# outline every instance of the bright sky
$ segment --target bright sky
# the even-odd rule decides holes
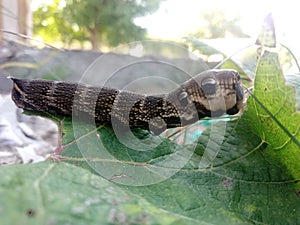
[[[216,9],[224,10],[226,14],[229,18],[238,15],[241,17],[241,26],[244,32],[253,37],[256,37],[261,27],[262,22],[265,16],[271,12],[273,14],[277,35],[277,40],[288,45],[292,45],[300,50],[299,44],[300,36],[299,23],[300,19],[299,6],[299,2],[292,0],[225,0],[167,0],[162,3],[160,9],[154,14],[135,20],[138,24],[148,29],[149,36],[167,39],[178,39],[193,31],[197,30],[201,24],[200,16],[202,12],[212,9]]]
[[[240,16],[242,20],[240,25],[244,32],[254,37],[256,37],[260,29],[263,19],[268,13],[272,12],[275,23],[278,41],[288,45],[294,48],[299,48],[300,53],[300,48],[298,43],[300,39],[299,22],[300,20],[299,5],[298,1],[292,0],[220,0],[167,0],[162,2],[159,10],[154,14],[141,18],[136,19],[135,22],[141,26],[147,28],[148,32],[151,37],[166,39],[180,39],[187,34],[196,30],[201,26],[200,16],[202,12],[212,9],[216,9],[224,10],[228,17]],[[53,0],[32,0],[33,6],[43,2],[50,2]]]

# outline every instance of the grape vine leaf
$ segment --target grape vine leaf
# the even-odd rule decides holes
[[[24,225],[57,224],[101,224],[105,225],[118,224],[184,224],[193,225],[194,221],[188,218],[183,218],[176,215],[165,212],[148,203],[141,198],[129,195],[118,187],[105,180],[98,176],[94,175],[79,167],[62,162],[58,163],[49,161],[35,164],[8,166],[1,168],[0,193],[2,203],[0,207],[1,224],[20,224]]]
[[[297,181],[300,177],[300,147],[299,143],[300,137],[300,112],[296,110],[296,95],[295,90],[293,87],[285,85],[285,80],[280,65],[277,54],[265,50],[258,63],[256,74],[253,96],[250,97],[248,101],[248,110],[243,114],[243,119],[247,120],[251,127],[268,145],[266,152],[272,157],[277,158],[278,161],[282,162],[294,177]],[[262,102],[263,106],[258,103]]]
[[[272,14],[269,14],[264,21],[261,32],[257,38],[256,43],[259,47],[258,52],[260,52],[259,59],[257,64],[255,81],[254,86],[254,91],[248,101],[248,109],[242,118],[248,120],[252,128],[268,145],[266,152],[273,158],[275,158],[284,165],[291,175],[297,180],[300,178],[300,166],[299,162],[300,158],[300,113],[296,107],[296,93],[293,87],[286,85],[286,81],[281,68],[279,58],[276,52],[276,39],[274,23],[272,18]],[[296,188],[300,189],[299,183]],[[295,88],[300,88],[296,84]]]
[[[0,209],[1,220],[8,223],[43,224],[50,222],[79,224],[88,223],[119,224],[117,223],[156,224],[267,224],[273,225],[300,224],[300,190],[299,186],[300,176],[299,164],[300,154],[298,147],[300,119],[295,107],[295,91],[290,87],[286,86],[276,53],[264,51],[257,65],[254,90],[255,97],[250,97],[244,113],[239,119],[230,121],[214,120],[195,144],[178,145],[167,139],[155,137],[144,131],[136,131],[136,135],[143,141],[143,146],[157,143],[154,148],[143,151],[137,151],[132,147],[128,147],[125,143],[133,142],[132,138],[124,133],[122,139],[109,127],[95,127],[85,124],[76,124],[68,118],[57,118],[63,135],[63,144],[64,150],[60,159],[74,165],[69,165],[64,162],[55,163],[50,161],[32,165],[12,166],[0,169],[0,196],[7,204]],[[257,100],[262,103],[264,107],[259,104]]]
[[[142,197],[152,204],[169,212],[195,220],[200,224],[257,224],[261,223],[268,224],[287,224],[299,223],[300,201],[296,193],[294,183],[296,181],[282,163],[278,163],[277,159],[270,156],[267,150],[269,146],[252,130],[245,118],[237,121],[225,122],[218,122],[200,136],[195,152],[187,164],[173,176],[161,182],[144,186],[120,186],[126,191]],[[124,167],[128,162],[144,162],[144,164],[135,163],[135,167],[143,166],[156,166],[155,162],[144,155],[156,152],[160,158],[167,157],[172,151],[164,144],[154,151],[141,154],[123,145],[110,128],[102,128],[99,132],[104,148],[111,152],[116,158],[114,162],[107,160],[100,155],[88,161],[94,165],[101,163],[103,171],[98,171],[96,165],[92,171],[102,175],[108,173],[110,177],[115,177],[114,182],[130,178],[140,179],[139,174],[129,176],[130,168]],[[200,166],[206,150],[219,145],[217,157],[213,159],[208,167]],[[70,162],[76,163],[81,162],[74,154],[74,146],[65,151],[64,155],[75,157]],[[178,161],[174,160],[169,166],[176,167]],[[189,146],[180,146],[176,151],[181,151]],[[211,129],[214,129],[214,135],[212,135]],[[121,173],[128,176],[119,176]]]
[[[167,211],[187,217],[192,218],[200,223],[219,224],[299,224],[300,201],[297,190],[299,179],[299,148],[286,134],[264,109],[259,106],[254,98],[250,97],[248,101],[248,106],[240,120],[230,121],[217,121],[211,128],[204,132],[198,141],[195,151],[188,163],[172,177],[161,182],[141,187],[132,186],[124,188],[128,191],[144,198],[151,203]],[[261,57],[257,67],[255,87],[255,95],[284,126],[288,130],[296,129],[297,132],[291,132],[297,139],[299,134],[299,118],[295,106],[295,94],[293,89],[285,85],[284,78],[278,61],[277,54],[267,52]],[[115,163],[119,163],[121,168],[127,161],[138,162],[145,162],[134,166],[156,165],[152,158],[154,152],[148,152],[141,154],[123,145],[111,129],[106,127],[98,131],[104,148],[111,152],[119,161],[115,161],[112,167],[112,163],[98,156],[94,160],[106,164],[102,167],[110,171],[110,176],[122,174],[128,174],[128,169],[111,171],[111,168],[117,168]],[[165,157],[172,152],[188,148],[188,146],[177,146],[169,144],[165,139],[165,144],[160,146],[156,151],[158,156]],[[210,149],[218,149],[214,157],[208,158],[205,152]],[[73,148],[64,151],[64,155],[69,156],[75,152]],[[208,167],[200,166],[204,157],[210,164],[204,164]],[[169,167],[175,167],[178,162],[174,161]],[[116,179],[125,179],[129,177],[123,176]],[[292,118],[295,124],[285,118]],[[274,138],[274,128],[278,136]],[[147,158],[144,154],[153,154]]]
[[[142,152],[132,149],[121,143],[111,128],[104,127],[92,132],[80,128],[83,138],[77,138],[76,144],[71,145],[62,153],[70,162],[87,168],[94,173],[99,174],[116,183],[125,183],[129,186],[120,186],[128,192],[145,199],[152,204],[169,212],[186,217],[191,218],[201,224],[295,224],[299,224],[300,201],[297,190],[299,179],[299,150],[297,146],[265,111],[257,105],[256,100],[250,97],[247,108],[240,120],[230,121],[218,121],[212,124],[210,128],[204,132],[198,141],[195,152],[184,166],[172,176],[160,182],[142,186],[128,185],[133,181],[147,176],[145,171],[140,174],[135,173],[131,166],[135,168],[141,167],[145,168],[160,167],[160,161],[170,156],[175,152],[191,152],[195,146],[191,145],[176,145],[165,139],[155,150]],[[286,115],[297,115],[294,98],[295,94],[292,88],[285,85],[284,79],[275,53],[266,53],[261,57],[257,67],[255,87],[255,95],[268,109],[297,139],[299,134],[299,120],[297,116],[292,119],[297,122],[293,124],[286,120]],[[89,158],[87,164],[81,160],[80,146],[90,150],[94,156]],[[67,144],[73,141],[72,136],[75,132],[70,127],[71,123],[65,125],[65,139]],[[93,146],[87,136],[83,136],[87,133],[100,137],[101,145]],[[114,157],[114,161],[100,153],[101,149],[109,152]],[[176,168],[179,160],[174,160],[169,164],[169,168]],[[277,137],[273,137],[272,129],[276,129]],[[298,132],[291,132],[294,128]],[[139,135],[146,135],[142,131]],[[212,154],[206,154],[211,150]],[[270,78],[267,74],[274,76]]]
[[[256,102],[254,98],[249,98],[247,107],[242,117],[236,120],[212,122],[209,128],[201,136],[196,144],[178,145],[164,138],[156,147],[148,151],[137,151],[123,144],[110,127],[91,127],[85,124],[74,125],[74,120],[57,118],[62,130],[64,151],[61,159],[74,165],[70,167],[65,163],[46,162],[33,165],[12,166],[1,169],[0,197],[7,203],[0,211],[1,218],[5,221],[28,222],[28,224],[40,224],[56,218],[60,222],[78,221],[82,222],[101,221],[94,212],[114,210],[114,205],[110,202],[89,205],[90,210],[78,215],[76,206],[80,208],[85,200],[101,196],[101,200],[106,199],[106,195],[113,199],[133,199],[134,203],[128,203],[133,211],[121,212],[128,218],[135,218],[144,215],[145,207],[138,205],[141,201],[151,205],[153,221],[162,224],[232,224],[299,224],[300,200],[298,192],[299,176],[299,150],[295,144]],[[295,94],[290,87],[285,86],[276,54],[268,53],[262,56],[258,65],[254,92],[256,96],[281,123],[297,138],[299,137],[299,118],[295,108],[294,100]],[[163,171],[167,172],[162,174],[162,180],[142,186],[136,186],[131,183],[152,177],[150,172]],[[100,186],[95,188],[90,180],[84,177],[92,177],[105,183],[106,190],[117,190],[109,193]],[[142,139],[150,138],[148,144],[152,144],[152,135],[145,131],[137,131],[136,134]],[[175,168],[182,168],[171,176],[165,176]],[[162,167],[161,161],[168,159],[168,167]],[[38,185],[48,185],[50,189],[40,189]],[[279,136],[274,138],[271,129],[275,129]],[[297,122],[295,124],[285,119],[285,115]],[[118,197],[118,193],[126,191],[124,195]],[[16,208],[19,217],[12,213]],[[83,150],[89,153],[88,157],[83,154]],[[157,179],[161,174],[157,174],[152,179]],[[54,207],[56,202],[63,207]],[[53,166],[56,170],[48,174]],[[130,143],[131,137],[125,137]],[[101,176],[109,180],[105,182]],[[140,167],[144,170],[134,170]],[[161,215],[161,209],[166,213]],[[35,216],[37,220],[31,221]],[[181,164],[184,158],[185,163]]]

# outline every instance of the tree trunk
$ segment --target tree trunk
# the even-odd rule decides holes
[[[23,35],[31,35],[31,33],[28,29],[29,25],[30,27],[29,20],[29,1],[22,0],[18,0],[17,2],[18,6],[18,32]],[[19,37],[20,40],[24,42],[28,41],[28,38],[23,37]]]
[[[99,35],[98,35],[99,33],[97,29],[95,28],[91,29],[90,28],[90,33],[92,48],[94,50],[99,50]]]

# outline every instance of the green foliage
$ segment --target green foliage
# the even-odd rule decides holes
[[[228,121],[220,120],[211,121],[210,126],[195,143],[184,145],[176,144],[165,138],[154,136],[149,132],[138,130],[134,132],[140,144],[126,145],[136,141],[125,132],[119,136],[109,127],[96,127],[90,124],[78,123],[67,118],[55,118],[63,134],[63,154],[56,159],[64,161],[58,163],[51,161],[36,164],[4,167],[0,171],[0,199],[7,204],[0,205],[1,222],[15,224],[88,224],[233,224],[268,224],[273,225],[300,224],[300,167],[299,163],[300,157],[299,145],[300,133],[300,113],[296,110],[295,91],[286,85],[277,54],[268,51],[262,46],[263,53],[260,57],[257,65],[254,86],[254,95],[248,99],[247,107],[240,118]],[[143,148],[156,144],[148,150]]]
[[[211,11],[201,14],[201,20],[203,24],[199,30],[195,33],[193,35],[199,38],[205,39],[222,38],[226,37],[227,35],[231,35],[237,37],[249,37],[245,34],[244,34],[241,28],[238,24],[240,19],[237,17],[230,19],[226,18],[226,15],[224,11],[220,10],[211,10]]]
[[[145,35],[145,29],[142,28],[134,24],[133,19],[154,12],[159,6],[161,0],[146,1],[144,0],[140,1],[136,0],[132,1],[128,0],[121,1],[117,0],[66,0],[66,6],[60,4],[60,0],[55,0],[52,5],[42,5],[34,14],[34,33],[45,38],[45,41],[61,41],[69,45],[76,40],[83,44],[86,41],[90,41],[94,49],[97,49],[99,45],[101,46],[106,45],[115,46],[119,44],[143,39]]]
[[[243,116],[249,123],[254,131],[261,136],[268,145],[267,151],[270,155],[283,163],[289,171],[295,178],[299,176],[300,166],[299,162],[300,160],[299,142],[300,138],[300,113],[296,111],[296,96],[295,89],[289,86],[285,86],[285,80],[281,70],[277,54],[266,51],[259,61],[256,73],[260,76],[256,76],[255,83],[254,96],[259,96],[259,101],[263,102],[263,107],[257,102],[256,98],[250,97],[248,101],[248,108],[249,108]],[[249,121],[253,121],[255,123],[250,123]],[[264,109],[268,109],[269,113]]]
[[[34,35],[38,35],[43,37],[44,41],[49,43],[54,42],[62,42],[67,45],[71,45],[76,39],[81,43],[90,39],[83,28],[79,27],[74,24],[70,23],[70,21],[66,20],[65,15],[63,11],[63,8],[59,7],[60,0],[53,0],[53,4],[47,5],[48,4],[43,4],[35,11],[33,15],[34,19],[33,18],[34,24],[33,31]]]
[[[88,173],[84,169],[64,163],[57,163],[49,161],[37,164],[13,166],[9,166],[1,168],[0,193],[2,203],[0,207],[1,224],[31,225],[52,224],[99,224],[103,225],[122,224],[132,224],[147,225],[164,224],[168,225],[175,224],[185,224],[190,225],[194,224],[192,220],[168,213],[163,211],[139,197],[133,196],[128,194],[123,190],[98,176]]]
[[[46,162],[32,165],[12,166],[1,169],[0,196],[6,204],[0,210],[1,220],[16,224],[20,221],[24,224],[44,224],[50,221],[56,224],[68,223],[77,224],[81,223],[124,224],[148,224],[270,224],[274,225],[299,224],[300,198],[296,195],[299,190],[299,146],[286,135],[274,120],[250,97],[248,107],[240,119],[231,121],[216,121],[202,134],[196,144],[178,145],[164,138],[154,149],[147,151],[137,151],[123,144],[133,139],[125,134],[122,143],[110,127],[96,127],[86,124],[75,124],[68,119],[64,120],[57,118],[64,135],[63,144],[65,151],[58,159],[71,163],[73,167],[64,163]],[[276,54],[263,54],[258,64],[255,85],[255,96],[275,115],[295,138],[299,139],[299,112],[295,111],[295,94],[285,85]],[[143,131],[135,131],[142,141],[151,138],[148,144],[160,138]],[[285,120],[281,113],[293,120]],[[172,176],[168,176],[172,171],[176,171]],[[139,186],[140,182],[149,184]],[[168,160],[167,164],[162,163]]]

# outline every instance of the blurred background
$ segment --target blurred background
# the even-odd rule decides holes
[[[226,55],[230,56],[254,43],[261,29],[262,22],[267,15],[271,13],[274,19],[277,43],[284,45],[285,50],[281,51],[281,59],[285,73],[294,73],[299,71],[298,67],[289,51],[293,53],[295,58],[300,59],[300,48],[298,44],[300,34],[297,30],[297,22],[300,18],[295,1],[291,0],[281,1],[261,0],[244,1],[230,0],[226,1],[218,0],[189,0],[183,1],[175,0],[63,0],[0,0],[0,26],[2,30],[0,36],[2,41],[12,40],[31,46],[45,47],[46,43],[55,48],[61,49],[92,50],[102,52],[118,52],[115,47],[137,41],[153,40],[158,41],[162,40],[171,43],[175,43],[191,51],[202,58],[217,61],[221,59],[214,54],[210,55],[202,49],[195,45],[195,40],[199,40]],[[154,46],[147,45],[150,49],[149,54],[161,53],[168,57],[178,57],[175,50],[171,51],[166,46],[165,50],[162,46],[153,51]],[[243,54],[236,58],[249,66],[251,71],[256,63],[248,59],[253,52],[249,47]],[[135,46],[133,50],[125,52],[130,54],[134,51],[134,56],[142,56],[138,51],[141,46]],[[8,57],[12,50],[3,48],[1,58]],[[143,48],[144,51],[142,55],[147,53],[147,48]]]
[[[44,148],[43,156],[52,152],[55,147],[57,130],[55,126],[49,125],[43,120],[29,118],[16,109],[9,95],[13,83],[5,77],[10,76],[22,78],[39,78],[57,80],[77,81],[145,92],[166,92],[190,77],[210,68],[235,68],[245,77],[254,77],[257,58],[256,40],[261,31],[264,18],[271,13],[274,21],[279,58],[288,83],[295,85],[299,100],[299,65],[295,59],[300,60],[300,33],[298,29],[300,16],[297,2],[292,0],[279,1],[265,0],[252,0],[245,1],[229,0],[225,1],[219,0],[111,0],[0,0],[0,143],[0,164],[31,161],[31,155]],[[25,149],[30,157],[24,158]],[[38,156],[32,160],[41,160]],[[41,128],[41,132],[35,132]],[[43,127],[37,125],[42,123]],[[51,140],[46,139],[51,136]]]
[[[295,51],[299,51],[298,42],[300,34],[296,29],[299,18],[298,8],[295,1],[291,0],[282,1],[260,0],[244,1],[230,0],[226,1],[218,0],[205,1],[201,0],[152,0],[148,1],[138,0],[131,1],[119,0],[1,0],[1,27],[5,30],[12,31],[30,36],[60,46],[78,48],[89,48],[102,49],[135,40],[150,39],[160,39],[181,41],[183,36],[194,35],[202,39],[238,37],[256,37],[259,31],[261,22],[267,14],[272,13],[274,18],[277,32],[277,40],[286,44]],[[7,33],[3,37],[8,38]]]

